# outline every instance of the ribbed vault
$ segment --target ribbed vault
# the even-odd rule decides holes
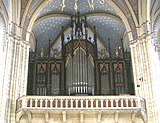
[[[84,9],[84,11],[82,8],[82,15],[85,15],[91,13],[89,14],[100,13],[98,12],[104,13],[109,15],[113,15],[117,17],[118,15],[122,20],[122,24],[124,24],[124,30],[125,28],[128,33],[130,41],[131,40],[133,40],[133,37],[131,33],[130,34],[131,28],[135,28],[134,23],[130,23],[133,25],[130,27],[130,25],[128,21],[130,21],[126,18],[129,17],[125,15],[122,11],[122,9],[125,9],[123,8],[125,7],[121,8],[117,5],[120,4],[120,3],[112,1],[105,1],[105,4],[100,7],[95,8],[95,11],[91,12],[93,11],[88,11]],[[33,26],[36,19],[37,21],[37,16],[40,17],[44,15],[46,15],[46,13],[50,16],[51,13],[55,13],[60,14],[60,13],[64,14],[63,13],[59,11],[60,12],[53,11],[54,7],[51,7],[51,5],[61,4],[59,3],[61,2],[56,2],[56,0],[54,0],[51,2],[52,3],[48,5],[47,2],[41,1],[38,3],[37,2],[37,6],[39,3],[39,5],[36,9],[36,5],[35,7],[31,7],[33,8],[31,12],[32,12],[31,16],[29,17],[33,17],[28,20],[25,20],[29,23],[24,23],[27,25],[24,27],[28,27],[27,31],[30,32],[33,28]],[[25,37],[24,33],[25,34],[24,32],[23,35],[24,39],[29,40],[28,38],[30,37],[27,37],[31,34],[28,33],[25,38],[24,35]],[[70,12],[73,10],[69,10],[69,11],[65,13],[70,14],[74,14]],[[55,6],[55,9],[59,9],[60,8],[59,6]],[[87,13],[83,13],[83,11],[89,12]],[[47,5],[49,9],[47,11]],[[84,6],[83,6],[84,8],[86,7]],[[71,9],[73,9],[72,6]],[[133,33],[136,34],[136,32]],[[104,10],[103,8],[104,6]],[[82,3],[83,5],[83,2]],[[105,9],[106,8],[108,9]]]
[[[94,11],[90,9],[86,1],[82,0],[79,4],[79,10],[81,14],[81,17],[87,16],[88,20],[88,25],[90,25],[90,30],[92,30],[94,25],[95,26],[97,27],[97,33],[98,37],[103,45],[106,47],[107,45],[107,39],[109,38],[114,46],[112,47],[118,47],[125,31],[130,33],[129,34],[129,39],[133,41],[132,35],[130,32],[132,27],[133,29],[134,27],[134,23],[129,23],[132,24],[131,28],[127,21],[129,21],[125,16],[123,12],[125,11],[127,12],[126,8],[125,10],[126,4],[123,2],[118,3],[120,2],[107,1],[106,0],[104,4],[99,4],[97,0],[95,3],[95,7]],[[67,1],[66,2],[66,7],[62,13],[60,5],[61,1],[56,0],[52,0],[50,4],[43,2],[37,2],[39,5],[38,9],[36,9],[35,9],[36,3],[34,7],[32,5],[32,13],[34,9],[35,11],[32,15],[31,22],[30,20],[29,26],[25,26],[28,27],[28,32],[33,31],[40,47],[47,47],[48,45],[48,40],[51,39],[52,43],[56,42],[59,37],[61,33],[61,26],[63,26],[67,29],[70,23],[70,17],[74,15],[75,15],[75,11],[73,7],[74,1],[75,0],[71,1],[70,0],[71,4]],[[136,32],[134,32],[135,36],[134,37],[136,36]],[[22,34],[25,36],[25,33]]]

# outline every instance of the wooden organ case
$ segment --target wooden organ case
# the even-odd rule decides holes
[[[105,42],[108,42],[108,47],[100,51],[98,50],[97,43],[97,39],[96,28],[94,25],[93,34],[93,41],[91,41],[91,38],[88,38],[87,23],[86,17],[82,19],[78,13],[75,17],[71,17],[71,29],[70,35],[65,42],[64,29],[62,26],[61,43],[61,50],[55,49],[51,47],[51,43],[50,39],[48,49],[38,49],[37,44],[36,45],[35,52],[30,52],[27,90],[28,95],[111,95],[130,94],[134,94],[134,86],[132,76],[131,58],[129,52],[125,52],[123,47],[123,43],[121,40],[121,47],[116,48],[115,55],[111,52],[112,50],[110,44],[111,43],[109,39]]]

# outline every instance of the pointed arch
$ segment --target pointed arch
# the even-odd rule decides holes
[[[8,29],[8,22],[9,18],[8,20],[9,16],[8,18],[8,13],[6,8],[3,2],[4,1],[0,1],[0,13],[2,17],[3,15],[3,19],[5,24],[5,28]]]
[[[37,19],[38,15],[43,9],[46,5],[47,5],[48,1],[43,1],[32,14],[28,24],[29,25],[25,27],[27,27],[25,34],[25,37],[24,37],[26,41],[29,41],[30,33],[34,24],[35,20]],[[129,37],[129,40],[133,40],[132,30],[126,16],[125,15],[117,5],[111,0],[107,0],[107,1],[117,12],[121,18],[123,23],[124,23],[125,27]]]
[[[159,51],[160,49],[160,13],[159,13],[156,18],[153,26],[154,38],[154,44],[157,51]]]
[[[5,70],[6,64],[5,65],[6,59],[6,49],[5,51],[6,47],[5,49],[6,43],[6,26],[7,28],[6,24],[7,25],[5,21],[5,17],[3,16],[3,12],[2,14],[0,10],[0,52],[1,56],[0,61],[0,89],[1,87],[0,92],[0,96],[1,94],[0,101],[0,107],[4,107],[6,106],[7,98],[8,94],[7,96],[7,91],[8,91],[6,87],[7,87],[8,83],[4,81]],[[2,110],[1,112],[1,116],[6,116],[5,115],[5,110]],[[1,121],[5,120],[1,117]]]
[[[0,50],[1,48],[2,50],[5,45],[5,41],[6,29],[6,24],[3,16],[0,12],[0,48],[1,46]]]

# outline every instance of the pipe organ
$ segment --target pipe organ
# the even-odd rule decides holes
[[[30,52],[29,66],[28,75],[28,86],[27,91],[28,95],[111,95],[130,94],[134,94],[134,86],[132,76],[132,71],[130,53],[124,50],[122,40],[121,43],[121,47],[116,48],[115,53],[111,53],[112,51],[111,46],[111,42],[109,39],[105,42],[108,42],[108,47],[103,49],[99,50],[97,44],[97,40],[96,27],[94,27],[93,32],[93,41],[89,36],[88,31],[87,18],[80,17],[79,12],[75,16],[71,17],[70,34],[65,42],[65,38],[64,27],[62,27],[61,36],[61,49],[59,50],[55,48],[51,44],[51,40],[49,40],[49,45],[47,49],[43,49],[39,48],[36,43],[35,52]]]
[[[66,49],[71,49],[68,47],[72,47],[73,44],[73,53],[67,50],[66,50],[65,54],[66,52],[66,83],[67,83],[66,87],[69,95],[72,94],[92,94],[94,90],[94,68],[93,51],[93,45],[89,42],[87,40],[82,41],[78,41],[78,39],[74,41],[72,45],[72,42],[68,42],[66,45]],[[90,48],[92,48],[87,51],[86,52],[86,48],[87,50],[86,43]],[[89,53],[86,53],[87,52]]]

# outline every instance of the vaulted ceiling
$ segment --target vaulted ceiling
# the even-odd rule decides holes
[[[105,1],[103,5],[97,0],[95,2],[95,7],[93,11],[90,7],[87,1],[88,0],[79,0],[78,3],[78,10],[80,13],[82,17],[87,15],[87,22],[89,26],[90,30],[92,30],[94,26],[96,26],[98,37],[98,39],[103,43],[99,43],[99,48],[102,44],[107,47],[107,42],[109,37],[113,48],[120,45],[120,41],[122,37],[125,30],[125,28],[117,12],[113,9],[111,5]],[[77,13],[74,9],[75,0],[66,0],[65,4],[66,6],[62,12],[61,8],[62,0],[52,0],[40,13],[35,23],[33,28],[33,32],[38,42],[38,46],[44,48],[48,46],[48,40],[51,39],[52,43],[56,42],[61,33],[61,27],[63,26],[67,29],[71,21],[71,15],[75,15]],[[36,4],[38,0],[36,0],[34,4]]]
[[[78,10],[80,13],[82,17],[87,15],[87,21],[89,25],[90,30],[92,30],[94,25],[97,27],[98,40],[102,42],[98,44],[107,47],[107,39],[110,38],[112,47],[118,46],[120,45],[120,41],[123,36],[124,32],[126,31],[125,28],[124,24],[122,21],[120,16],[109,3],[108,0],[104,0],[104,3],[105,4],[102,4],[98,1],[103,1],[103,0],[93,0],[95,5],[95,7],[93,11],[89,6],[88,1],[93,1],[91,0],[78,0]],[[36,20],[32,29],[32,33],[34,36],[34,38],[31,38],[32,40],[37,39],[39,47],[44,47],[44,48],[48,46],[48,40],[51,39],[52,43],[53,44],[59,40],[59,37],[61,33],[61,27],[64,26],[66,30],[66,32],[68,28],[71,21],[71,15],[75,15],[76,12],[75,12],[74,8],[75,0],[66,0],[65,3],[66,7],[65,5],[64,11],[61,11],[61,4],[63,0],[47,0],[50,1],[46,7],[40,12],[37,19]],[[113,1],[118,8],[124,13],[126,17],[128,22],[130,23],[131,29],[135,30],[135,26],[127,4],[125,0],[113,0]],[[132,8],[138,20],[138,0],[128,0],[128,2]],[[44,1],[42,0],[32,0],[31,7],[29,11],[30,12],[32,12],[32,10],[36,10],[40,4]],[[22,17],[25,9],[25,8],[29,2],[29,0],[21,0],[22,6],[22,10],[21,15]],[[9,0],[2,0],[4,3],[9,14]],[[157,0],[150,0],[152,5]],[[134,33],[136,38],[136,35],[134,32],[133,37],[134,39]],[[158,5],[160,8],[160,1]]]

